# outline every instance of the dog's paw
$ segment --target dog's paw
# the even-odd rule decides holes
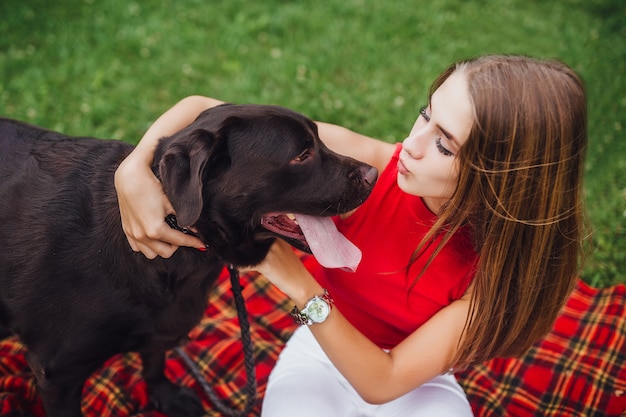
[[[196,392],[188,388],[179,386],[174,384],[164,384],[153,390],[151,396],[151,403],[160,411],[169,417],[203,417],[205,413],[200,400]]]

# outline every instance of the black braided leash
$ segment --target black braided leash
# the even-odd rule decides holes
[[[244,356],[244,364],[247,381],[244,391],[247,399],[243,410],[232,409],[222,401],[200,372],[197,366],[189,357],[182,347],[178,347],[174,349],[184,362],[190,371],[219,412],[228,417],[247,417],[255,405],[257,396],[257,386],[253,345],[250,332],[250,325],[244,299],[242,293],[242,288],[239,277],[239,272],[234,265],[230,264],[227,266],[229,272],[232,290],[236,307],[241,330],[241,338],[243,346]],[[170,215],[165,219],[169,226],[187,234],[195,234],[187,228],[181,228],[177,223],[174,215]]]

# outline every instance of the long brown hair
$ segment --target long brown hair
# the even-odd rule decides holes
[[[575,72],[562,63],[519,56],[484,56],[454,64],[438,77],[431,87],[430,95],[456,70],[465,74],[469,93],[475,113],[473,126],[467,140],[458,153],[459,172],[458,187],[439,215],[437,222],[416,252],[439,233],[444,235],[439,251],[458,228],[469,227],[473,235],[478,258],[468,319],[455,361],[455,367],[459,368],[494,357],[518,356],[549,331],[557,315],[575,284],[582,257],[585,234],[582,197],[583,168],[587,139],[586,101],[583,82]]]

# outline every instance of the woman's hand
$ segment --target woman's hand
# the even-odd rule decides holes
[[[169,227],[164,220],[167,215],[174,213],[174,209],[164,193],[161,184],[141,158],[136,158],[132,154],[124,160],[115,173],[115,185],[118,195],[118,200],[123,230],[132,249],[137,252],[142,252],[147,258],[152,259],[158,256],[168,259],[181,246],[188,246],[198,248],[204,248],[204,243],[199,239],[185,234]]]
[[[155,147],[161,138],[169,136],[190,124],[203,110],[222,104],[222,101],[208,97],[198,96],[190,96],[181,100],[157,119],[146,132],[133,152],[124,160],[115,173],[115,186],[118,196],[122,226],[131,247],[134,251],[143,253],[150,260],[158,256],[168,258],[181,246],[205,248],[204,243],[199,239],[170,228],[165,222],[165,217],[170,214],[175,214],[174,209],[164,193],[162,186],[151,170]]]
[[[244,268],[240,268],[241,271],[256,271],[263,275],[274,285],[289,297],[293,301],[300,306],[304,305],[313,295],[321,294],[323,290],[317,282],[305,267],[291,246],[281,239],[277,239],[262,262],[256,265]]]

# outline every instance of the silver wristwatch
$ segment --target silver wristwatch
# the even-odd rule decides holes
[[[329,315],[334,302],[325,288],[323,294],[319,296],[316,295],[307,302],[302,310],[299,310],[296,305],[291,312],[292,317],[294,317],[296,323],[303,325],[310,325],[324,322]]]

